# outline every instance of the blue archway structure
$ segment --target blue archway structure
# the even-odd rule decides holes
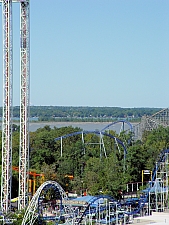
[[[89,133],[93,134],[106,136],[111,138],[118,142],[118,144],[119,144],[123,147],[124,151],[124,156],[126,156],[127,152],[127,150],[123,142],[119,139],[112,135],[102,131],[77,131],[79,132],[75,132],[62,136],[58,137],[54,139],[56,141],[61,140],[65,138],[81,134],[81,135],[86,134],[91,134]]]

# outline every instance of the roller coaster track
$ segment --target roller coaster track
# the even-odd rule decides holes
[[[133,132],[133,127],[131,123],[125,120],[120,120],[113,122],[108,125],[102,129],[101,130],[102,132],[108,129],[112,126],[119,123],[122,123],[122,126],[123,130],[121,131],[126,131],[130,130],[130,132]],[[125,130],[124,127],[125,129],[125,124],[127,124],[128,125],[130,129]]]
[[[62,136],[58,137],[54,139],[56,141],[61,140],[61,144],[62,143],[62,139],[76,135],[82,135],[82,139],[83,139],[83,135],[86,134],[90,134],[90,133],[98,135],[102,138],[102,136],[106,136],[111,138],[113,139],[119,144],[123,147],[124,151],[124,155],[128,154],[127,153],[127,150],[124,144],[121,140],[114,136],[105,132],[101,131],[80,131],[72,133]]]
[[[59,193],[60,198],[61,202],[68,199],[66,194],[62,187],[56,182],[54,181],[47,181],[40,186],[35,194],[32,199],[27,209],[22,222],[22,225],[32,225],[38,217],[39,215],[37,210],[41,196],[43,190],[47,190],[51,188],[52,188]],[[150,192],[149,193],[150,187],[154,186],[154,182],[157,178],[157,172],[160,168],[160,164],[165,162],[165,161],[169,159],[167,157],[169,153],[169,149],[165,149],[167,150],[162,150],[158,157],[157,162],[154,168],[152,176],[152,181],[150,182],[150,186],[145,196],[141,200],[139,203],[138,207],[132,211],[128,212],[126,210],[123,214],[123,218],[125,217],[125,213],[128,217],[130,215],[134,215],[140,213],[140,212],[145,205],[147,203]],[[94,197],[90,199],[80,218],[72,218],[73,212],[73,210],[69,204],[69,206],[65,211],[71,215],[64,224],[72,224],[73,221],[76,221],[76,224],[80,224],[85,216],[89,213],[89,209],[92,205],[95,202],[99,199],[109,199],[113,204],[117,204],[117,201],[113,198],[109,196],[100,195]]]
[[[39,216],[38,212],[37,211],[40,199],[40,196],[43,190],[45,190],[44,191],[52,188],[53,189],[59,193],[61,201],[62,200],[67,200],[67,196],[65,191],[63,189],[57,182],[53,181],[48,181],[46,182],[45,182],[40,186],[31,200],[25,213],[22,223],[22,225],[30,225],[34,224],[34,223]]]
[[[160,126],[164,127],[165,128],[169,126],[169,108],[165,108],[167,109],[163,109],[156,113],[151,116],[143,116],[140,123],[134,126],[133,125],[133,130],[135,135],[135,139],[142,139],[142,134],[143,136],[144,131],[150,131],[156,129]]]
[[[67,200],[67,196],[65,192],[62,188],[57,182],[51,181],[47,181],[40,186],[35,194],[32,199],[27,209],[22,222],[22,225],[32,225],[35,221],[39,215],[37,211],[38,206],[40,198],[42,191],[46,189],[53,188],[59,192],[60,194],[60,199],[63,200]],[[157,161],[152,174],[152,181],[150,182],[150,186],[146,194],[139,203],[138,207],[132,211],[130,212],[126,212],[123,214],[132,215],[139,213],[143,207],[144,207],[148,200],[150,187],[152,187],[154,183],[152,183],[156,180],[157,172],[160,168],[160,164],[165,162],[166,158],[166,155],[169,154],[169,149],[165,149],[167,150],[162,150],[158,157]],[[59,137],[55,138],[55,141],[62,140],[62,139],[76,135],[79,135],[90,134],[90,133],[98,135],[101,137],[104,136],[104,135],[113,139],[117,142],[123,147],[125,155],[126,153],[127,155],[127,150],[123,142],[119,139],[110,134],[102,131],[105,130],[109,128],[109,127],[118,122],[115,122],[107,126],[100,131],[81,131],[72,133]],[[111,198],[107,196],[94,196],[88,203],[80,218],[77,222],[79,225],[88,212],[91,205],[96,201],[101,198]],[[74,214],[70,206],[67,210],[69,211],[70,215]],[[69,218],[68,217],[66,224],[70,224]],[[112,197],[111,202],[115,201]],[[132,131],[132,126],[130,126],[130,127]]]
[[[165,162],[166,158],[166,154],[168,154],[169,153],[169,149],[165,149],[164,151],[163,149],[158,157],[158,160],[155,167],[154,167],[152,179],[154,182],[156,174],[156,173],[159,168],[161,162]]]
[[[148,200],[151,188],[152,188],[154,184],[155,185],[154,183],[157,178],[157,173],[160,167],[160,164],[165,162],[166,158],[167,158],[167,154],[169,154],[169,149],[164,149],[166,150],[162,150],[158,157],[156,164],[153,170],[152,177],[152,181],[150,181],[149,186],[147,190],[147,192],[143,199],[140,202],[139,207],[137,209],[130,212],[127,212],[128,215],[133,215],[139,213],[141,209],[145,206],[146,202],[148,202]],[[168,173],[169,171],[167,171],[165,172]],[[169,174],[167,175],[168,177],[169,175]],[[169,170],[169,168],[167,169]]]
[[[109,196],[105,195],[98,195],[100,196],[95,196],[91,199],[90,200],[88,203],[88,204],[81,216],[79,220],[78,218],[78,223],[79,225],[82,221],[85,215],[88,213],[90,206],[98,200],[101,199],[108,199],[112,202],[116,202],[117,201],[113,198]]]
[[[133,125],[129,122],[125,120],[117,120],[119,121],[115,121],[109,124],[105,127],[102,129],[101,128],[101,132],[103,132],[109,130],[110,127],[119,123],[123,124],[122,125],[120,130],[120,134],[121,132],[128,133],[130,132],[130,139],[128,140],[127,141],[125,144],[130,145],[133,139],[134,133]],[[126,124],[129,128],[130,129],[126,129],[126,125],[125,127]]]

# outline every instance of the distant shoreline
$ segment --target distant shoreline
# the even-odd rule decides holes
[[[58,124],[68,125],[75,124],[108,124],[106,125],[116,122],[117,122],[119,121],[105,122],[78,122],[74,121],[70,122],[71,121],[67,122],[63,122],[49,121],[41,121],[33,122],[35,121],[30,121],[29,124],[36,124],[34,125],[38,124],[42,124],[49,125],[53,124],[51,125]],[[137,124],[140,122],[131,122],[127,121],[132,124]],[[16,125],[20,123],[15,121],[14,124],[16,124]],[[119,122],[120,123],[120,120]]]
[[[57,128],[66,127],[71,126],[75,128],[76,127],[77,127],[83,130],[88,131],[92,131],[99,130],[99,131],[112,124],[111,122],[37,122],[30,122],[29,125],[29,130],[32,132],[36,131],[37,129],[42,128],[46,126],[50,126],[52,128],[56,127]],[[122,126],[122,123],[115,123],[117,124],[113,124],[111,127],[112,130],[116,130],[118,133]],[[130,129],[128,124],[125,124],[125,128],[128,129]],[[139,124],[137,123],[130,123],[133,124]]]

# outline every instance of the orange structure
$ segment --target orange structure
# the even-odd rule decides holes
[[[71,180],[75,178],[73,177],[75,176],[66,174],[65,177],[66,179],[66,177],[70,179]]]
[[[33,171],[30,171],[28,172],[29,174],[32,178],[33,179],[29,179],[28,192],[30,194],[34,195],[36,191],[36,186],[38,182],[40,185],[44,182],[45,179],[44,174],[39,174]],[[19,172],[19,167],[15,166],[12,166],[12,169],[18,172]],[[37,180],[37,178],[39,178],[40,176],[40,179]]]

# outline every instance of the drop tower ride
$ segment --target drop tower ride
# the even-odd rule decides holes
[[[29,19],[30,15],[29,0],[1,0],[2,6],[2,18],[3,40],[3,101],[2,136],[2,164],[1,187],[1,208],[3,213],[9,212],[11,208],[11,197],[12,175],[12,129],[13,107],[13,41],[13,35],[12,12],[12,6],[13,2],[20,4],[20,129],[19,164],[19,190],[18,197],[19,195],[18,210],[24,209],[27,203],[28,191],[28,181],[29,159],[29,112],[30,90],[30,23]]]

